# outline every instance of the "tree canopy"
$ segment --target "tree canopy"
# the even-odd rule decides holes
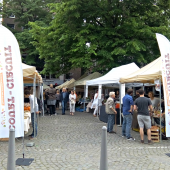
[[[35,23],[31,23],[32,28],[31,32],[35,39],[34,44],[39,52],[41,58],[45,59],[45,65],[44,72],[52,71],[53,72],[58,72],[58,74],[65,73],[72,68],[82,67],[87,69],[91,68],[95,70],[104,72],[108,69],[127,63],[134,62],[139,65],[143,65],[160,56],[160,54],[157,43],[155,33],[160,33],[169,37],[169,30],[168,26],[169,16],[169,7],[167,7],[167,2],[162,1],[155,3],[155,0],[97,0],[63,0],[62,3],[54,4],[50,4],[51,12],[55,14],[53,19],[48,27],[40,27]],[[91,46],[86,46],[88,42]]]
[[[25,56],[22,61],[28,64],[43,67],[44,65],[44,60],[40,60],[39,57],[39,53],[36,49],[32,44],[31,42],[33,41],[32,35],[29,31],[31,27],[27,24],[30,22],[36,22],[36,24],[42,26],[46,26],[50,23],[52,19],[52,14],[48,11],[50,10],[47,4],[57,2],[57,0],[7,0],[3,0],[3,10],[2,12],[3,18],[8,18],[12,15],[15,15],[15,25],[16,29],[15,30],[11,29],[11,30],[15,35],[18,41],[20,46],[21,52],[24,56],[25,53]],[[5,23],[3,23],[6,27]]]
[[[85,0],[62,0],[61,3],[56,3],[49,0],[44,1],[36,0],[10,0],[14,2],[13,7],[15,14],[12,10],[7,13],[14,13],[19,19],[20,25],[26,25],[27,30],[26,34],[24,33],[19,37],[23,40],[25,36],[32,36],[25,41],[34,46],[36,51],[40,54],[40,58],[45,60],[45,65],[44,72],[58,73],[58,75],[65,73],[74,68],[80,67],[86,69],[92,69],[95,71],[99,71],[104,72],[116,66],[133,62],[137,63],[140,67],[160,56],[160,54],[156,39],[155,33],[160,33],[170,38],[169,31],[169,21],[170,13],[169,9],[170,5],[169,1],[165,0]],[[23,48],[27,47],[24,40],[23,42]],[[53,3],[47,6],[46,7],[47,2]],[[34,41],[31,40],[33,35]],[[31,24],[27,25],[28,21]]]

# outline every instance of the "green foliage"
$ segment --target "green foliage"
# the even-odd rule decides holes
[[[15,15],[15,24],[16,30],[10,29],[15,35],[19,43],[21,52],[24,56],[25,53],[25,57],[23,57],[23,62],[28,63],[26,64],[34,65],[41,68],[44,66],[44,60],[40,61],[39,58],[39,53],[36,49],[31,43],[34,39],[32,38],[32,34],[29,32],[30,28],[28,24],[31,20],[31,22],[36,22],[36,24],[42,27],[44,27],[48,25],[48,24],[52,19],[52,13],[49,12],[49,8],[46,4],[57,2],[56,0],[8,0],[4,0],[3,3],[3,13],[2,11],[3,18],[8,18],[11,14]],[[6,26],[4,22],[3,24]]]
[[[98,71],[105,72],[107,68],[110,69],[116,66],[129,63],[134,62],[141,66],[150,62],[161,55],[160,54],[157,43],[155,33],[160,33],[170,38],[169,31],[169,2],[164,0],[159,1],[151,0],[100,0],[63,0],[62,3],[54,4],[49,5],[53,14],[55,14],[53,19],[48,27],[43,27],[39,26],[35,23],[30,23],[32,30],[29,31],[33,34],[34,40],[33,44],[39,52],[42,59],[45,59],[45,65],[44,72],[58,72],[58,75],[65,73],[70,69],[79,67],[87,69],[91,68]],[[90,47],[85,46],[88,41],[90,43]]]

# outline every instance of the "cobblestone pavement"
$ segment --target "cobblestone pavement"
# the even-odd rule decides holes
[[[36,169],[49,170],[99,170],[100,160],[101,134],[101,130],[102,126],[107,124],[100,121],[89,113],[82,113],[76,112],[75,116],[71,116],[67,113],[66,115],[61,115],[61,112],[59,115],[50,117],[51,116],[40,117],[39,122],[39,133],[36,140],[34,138],[35,146],[33,147],[25,148],[25,158],[33,158],[36,160],[28,167],[16,167],[17,170],[21,169],[38,170]],[[128,141],[124,138],[121,137],[121,128],[117,126],[117,134],[107,134],[108,146],[108,170],[170,170],[170,157],[166,156],[165,153],[170,153],[170,141],[164,141],[160,144],[161,143],[156,143],[151,146],[147,144],[143,144],[143,145],[139,143],[139,132],[132,132],[132,136],[136,138],[136,141]],[[8,142],[0,142],[0,170],[5,170],[7,165],[7,150]],[[22,158],[22,139],[16,139],[16,158]],[[29,139],[26,135],[25,140],[25,144],[29,142]]]

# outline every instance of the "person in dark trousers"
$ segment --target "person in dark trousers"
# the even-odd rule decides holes
[[[150,115],[148,110],[148,106],[149,107],[151,114],[153,110],[151,100],[148,98],[144,97],[144,90],[140,89],[139,92],[140,97],[135,100],[134,105],[134,110],[138,110],[138,117],[137,115],[138,122],[140,129],[141,143],[144,143],[144,126],[145,126],[147,130],[148,140],[148,144],[153,144],[152,140],[151,139],[151,120]]]
[[[46,94],[48,98],[47,101],[47,105],[49,106],[50,112],[50,116],[55,115],[56,115],[55,112],[56,98],[56,90],[57,89],[53,88],[53,84],[50,84],[50,88],[46,90]]]
[[[136,140],[132,137],[131,136],[131,132],[132,122],[132,118],[133,104],[133,100],[132,96],[133,94],[133,90],[131,89],[129,89],[128,88],[127,93],[123,98],[123,118],[122,133],[122,137],[126,137],[128,141],[129,140]]]
[[[69,101],[69,96],[67,90],[66,92],[66,88],[63,88],[63,90],[60,96],[60,100],[62,105],[62,115],[65,115],[65,111],[67,106],[67,102]]]
[[[112,133],[117,133],[113,131],[113,127],[115,123],[115,114],[117,114],[117,111],[115,109],[115,105],[114,100],[115,96],[115,92],[110,92],[109,95],[110,97],[108,98],[106,103],[105,110],[108,115],[107,130],[107,132]]]
[[[60,98],[60,93],[58,89],[56,92],[56,110],[60,109],[59,108]]]

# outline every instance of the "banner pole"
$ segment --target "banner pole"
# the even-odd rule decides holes
[[[10,129],[9,134],[9,138],[8,149],[8,153],[7,166],[7,170],[15,170],[15,129]]]
[[[162,140],[162,133],[161,120],[161,77],[160,80],[160,144]]]
[[[43,118],[44,116],[44,102],[43,89],[43,83],[41,86],[41,92],[42,102],[42,106]]]
[[[36,131],[35,128],[36,114],[36,109],[35,102],[36,98],[35,100],[36,90],[36,75],[35,73],[34,80],[33,89],[33,93],[34,97],[33,95],[34,99],[34,104],[33,102],[34,108],[34,137],[35,139],[35,135]]]
[[[121,93],[122,95],[121,88],[121,84],[119,84],[119,88],[120,100],[120,108],[119,106],[120,110],[119,112],[120,116],[119,114],[120,120],[120,127],[122,123],[121,120],[121,102],[122,98]]]

